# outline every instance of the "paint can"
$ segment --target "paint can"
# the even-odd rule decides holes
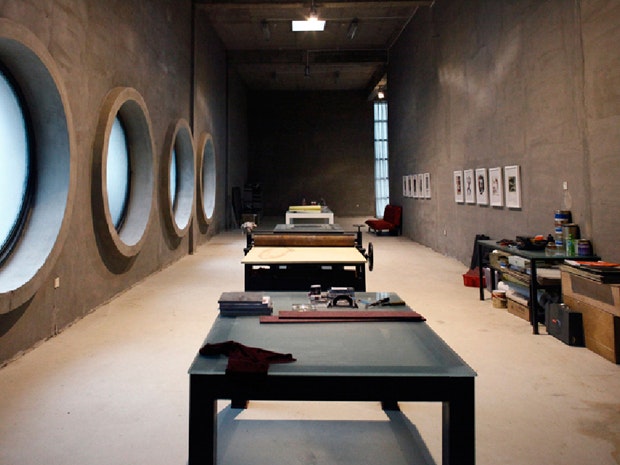
[[[563,240],[565,244],[569,236],[575,241],[580,238],[579,226],[575,223],[567,223],[562,225],[562,234]]]
[[[565,223],[570,223],[571,221],[571,212],[568,210],[556,210],[554,215],[555,223],[556,226],[560,226]]]
[[[506,290],[493,290],[492,293],[492,301],[493,307],[498,308],[506,308],[507,306]]]
[[[593,253],[592,246],[590,241],[586,239],[579,239],[577,242],[577,255],[580,256],[591,256]]]

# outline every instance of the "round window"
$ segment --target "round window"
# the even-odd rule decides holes
[[[137,91],[131,88],[115,88],[106,96],[101,112],[95,140],[93,159],[92,190],[94,222],[101,256],[110,270],[116,273],[124,272],[131,264],[141,249],[145,240],[145,234],[151,217],[154,193],[153,158],[153,147],[151,126],[145,103]]]
[[[0,151],[0,212],[0,263],[9,255],[22,229],[27,212],[31,181],[30,170],[31,159],[29,146],[30,135],[27,129],[26,117],[24,113],[21,99],[17,94],[15,86],[10,82],[8,76],[0,69],[0,139],[3,145]]]
[[[76,179],[72,149],[74,143],[71,116],[58,68],[44,44],[33,34],[22,26],[0,17],[0,139],[2,143],[0,154],[0,247],[4,259],[0,265],[0,314],[15,310],[31,299],[46,279],[54,266],[67,236],[75,193]]]
[[[201,183],[200,196],[202,203],[202,207],[203,221],[208,224],[214,214],[216,195],[216,159],[214,146],[211,134],[203,134],[201,138],[201,142],[199,146],[201,150]]]
[[[169,238],[174,238],[173,247],[179,244],[178,240],[186,234],[189,229],[194,206],[195,190],[195,152],[190,127],[186,120],[182,119],[169,129],[166,145],[168,149],[161,164],[161,178],[165,188],[161,190],[160,201],[164,207],[164,222]]]

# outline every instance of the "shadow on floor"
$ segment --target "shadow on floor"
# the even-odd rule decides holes
[[[387,411],[385,421],[326,420],[270,420],[238,419],[239,414],[244,410],[232,409],[229,404],[218,415],[218,444],[217,463],[224,465],[270,465],[277,464],[300,465],[334,465],[375,465],[379,463],[394,465],[436,465],[416,426],[400,411]]]

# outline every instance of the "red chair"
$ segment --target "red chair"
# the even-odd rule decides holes
[[[377,235],[381,234],[382,231],[387,230],[392,235],[400,235],[402,231],[402,227],[401,223],[402,217],[402,207],[400,206],[387,204],[385,208],[383,218],[381,219],[372,218],[365,221],[368,226],[369,232],[374,230]]]

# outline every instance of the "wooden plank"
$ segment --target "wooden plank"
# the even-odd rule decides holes
[[[563,295],[564,303],[573,311],[581,312],[583,319],[584,335],[586,347],[594,352],[615,363],[620,363],[620,317],[612,314],[596,306],[569,295]]]
[[[352,265],[363,264],[367,261],[362,253],[355,247],[252,247],[243,258],[241,263],[251,265],[308,264],[347,264]]]
[[[337,235],[295,234],[258,234],[253,236],[254,246],[261,247],[355,247],[355,235]]]

